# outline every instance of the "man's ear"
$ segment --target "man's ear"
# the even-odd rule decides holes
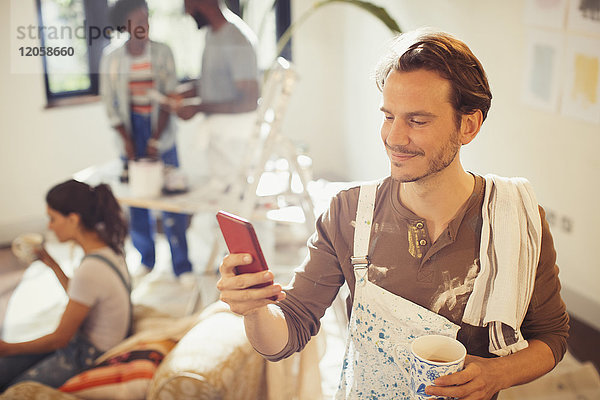
[[[465,145],[471,142],[475,138],[479,131],[483,122],[483,116],[482,111],[478,109],[472,113],[468,114],[463,114],[461,117],[461,129],[460,127],[461,144]]]

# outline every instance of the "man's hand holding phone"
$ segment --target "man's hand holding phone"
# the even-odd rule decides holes
[[[217,282],[217,287],[221,293],[221,300],[229,304],[232,311],[238,314],[247,315],[275,301],[281,300],[286,297],[280,285],[273,283],[273,273],[269,271],[252,224],[239,216],[222,211],[218,211],[217,220],[230,253],[223,261],[220,267],[221,279]]]
[[[224,258],[220,268],[221,279],[217,282],[217,287],[221,294],[220,297],[222,301],[226,302],[234,313],[245,316],[257,311],[274,301],[279,301],[285,299],[285,292],[282,291],[281,285],[272,283],[274,278],[272,271],[267,270],[237,274],[236,271],[238,266],[250,265],[252,262],[252,256],[247,253],[237,253],[235,254],[230,254]]]

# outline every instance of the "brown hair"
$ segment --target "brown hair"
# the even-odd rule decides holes
[[[120,32],[125,32],[127,25],[127,19],[132,11],[142,8],[148,10],[148,6],[146,0],[119,0],[110,7],[108,17],[112,27]]]
[[[458,123],[461,115],[474,113],[478,108],[482,112],[484,121],[490,108],[492,96],[484,69],[479,61],[465,43],[447,33],[423,29],[414,31],[399,35],[393,41],[388,52],[380,61],[375,72],[375,77],[378,88],[382,90],[389,73],[393,70],[408,72],[420,69],[424,69],[437,72],[441,77],[450,81],[451,87],[450,101],[457,114]]]
[[[49,207],[65,216],[74,213],[79,215],[84,229],[96,232],[102,240],[114,251],[118,254],[124,254],[123,246],[128,230],[127,223],[121,208],[108,185],[103,184],[93,187],[85,183],[70,179],[55,186],[49,190],[46,196],[46,202]]]

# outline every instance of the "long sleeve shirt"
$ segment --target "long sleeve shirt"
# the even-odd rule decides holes
[[[382,288],[442,315],[461,327],[457,337],[466,347],[469,354],[486,357],[494,357],[489,351],[488,328],[469,325],[462,322],[463,313],[479,269],[479,254],[482,222],[481,209],[484,198],[485,180],[480,176],[475,176],[475,187],[470,197],[449,223],[445,231],[432,243],[429,236],[425,219],[415,214],[400,202],[398,182],[388,177],[382,183],[377,192],[369,252],[369,280]],[[285,315],[289,331],[288,343],[280,353],[265,358],[275,361],[284,358],[302,349],[309,339],[319,331],[321,318],[336,296],[341,285],[346,281],[351,292],[347,302],[350,311],[354,292],[355,279],[350,259],[353,251],[354,221],[357,207],[359,188],[355,187],[341,192],[332,199],[329,209],[318,218],[315,232],[308,242],[309,254],[286,289],[287,298],[279,303]],[[561,360],[565,352],[569,326],[565,305],[560,296],[560,285],[553,241],[544,211],[540,206],[542,225],[542,241],[533,294],[521,330],[525,339],[537,339],[547,344],[552,351],[556,362]]]

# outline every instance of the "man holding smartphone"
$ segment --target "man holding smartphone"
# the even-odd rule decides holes
[[[407,348],[413,338],[430,333],[456,337],[468,350],[464,370],[438,379],[425,390],[428,395],[472,399],[494,399],[502,389],[534,380],[551,370],[563,358],[568,334],[568,316],[560,294],[556,255],[545,215],[526,180],[477,175],[464,170],[460,161],[460,148],[475,139],[489,110],[492,98],[484,69],[465,43],[446,33],[419,30],[398,36],[376,70],[377,83],[383,94],[381,137],[391,163],[391,175],[379,182],[345,190],[334,196],[329,208],[317,221],[316,231],[309,241],[309,254],[288,288],[275,284],[260,288],[249,287],[274,279],[270,271],[236,275],[234,267],[252,262],[249,254],[231,254],[223,260],[218,288],[233,312],[244,316],[245,329],[252,346],[266,358],[275,361],[300,351],[321,326],[319,321],[345,281],[349,285],[351,313],[345,359],[337,399],[372,398],[411,398]],[[277,295],[276,303],[267,299]]]

